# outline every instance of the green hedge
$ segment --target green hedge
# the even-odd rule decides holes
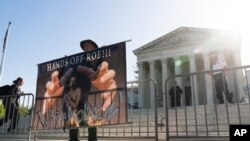
[[[23,116],[30,114],[30,110],[26,107],[22,106],[19,106],[19,113],[22,117]],[[0,119],[4,117],[5,116],[5,112],[6,112],[4,107],[2,103],[0,103]]]

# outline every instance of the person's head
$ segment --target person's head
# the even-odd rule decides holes
[[[24,78],[18,77],[17,79],[12,82],[18,86],[22,86],[24,82],[23,79]]]
[[[69,84],[72,89],[76,89],[77,87],[77,81],[76,77],[71,77]]]
[[[89,39],[85,40],[84,40],[80,42],[80,45],[81,47],[85,52],[90,51],[91,51],[98,48],[97,44],[93,41]]]
[[[218,57],[217,53],[213,53],[215,54],[212,54],[211,58],[212,56],[212,63],[215,64],[217,62],[218,58]]]

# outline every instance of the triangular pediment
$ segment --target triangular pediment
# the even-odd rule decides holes
[[[164,48],[170,48],[182,45],[189,44],[200,41],[205,41],[203,40],[207,39],[213,35],[221,33],[222,30],[214,29],[202,28],[184,27],[180,27],[173,31],[162,36],[161,37],[154,40],[133,51],[136,54],[142,52],[147,51]]]

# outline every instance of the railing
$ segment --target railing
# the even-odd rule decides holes
[[[243,66],[241,67],[227,68],[228,83],[230,91],[234,93],[234,101],[237,103],[228,103],[226,97],[224,97],[224,104],[219,104],[216,95],[215,86],[214,86],[212,73],[221,71],[222,70],[208,71],[173,76],[167,79],[165,85],[166,89],[165,100],[165,108],[157,108],[157,86],[155,80],[148,80],[128,82],[127,84],[132,88],[138,88],[143,85],[145,94],[143,94],[144,98],[143,100],[138,97],[139,105],[143,105],[143,107],[132,107],[133,102],[130,98],[131,105],[127,107],[128,122],[125,124],[102,126],[97,127],[97,134],[98,138],[109,139],[126,139],[130,140],[135,139],[151,139],[157,141],[160,133],[164,134],[166,139],[183,138],[183,139],[190,138],[223,137],[228,138],[230,124],[249,124],[250,119],[249,88],[249,77],[246,70],[250,69],[250,66]],[[0,134],[6,136],[8,127],[10,127],[10,113],[16,113],[9,107],[13,106],[8,102],[18,97],[19,107],[24,111],[24,109],[29,109],[29,114],[21,114],[16,130],[14,130],[14,134],[24,134],[29,136],[24,138],[33,139],[35,140],[39,138],[44,139],[67,139],[69,134],[67,129],[64,131],[60,129],[44,131],[30,131],[32,115],[34,104],[34,99],[33,94],[20,94],[22,95],[10,96],[0,96],[0,98],[5,108],[8,107],[5,111],[10,111],[8,116],[3,116],[2,125],[0,128]],[[189,78],[191,86],[191,105],[187,107],[185,91],[182,95],[181,106],[170,107],[168,93],[172,85],[171,82],[176,81],[180,82],[184,78]],[[80,130],[80,139],[87,138],[88,134],[88,127],[78,129]],[[153,104],[149,105],[150,101],[150,94],[153,95],[154,100]],[[133,89],[128,89],[128,93],[132,98]],[[211,79],[212,85],[208,86],[209,82],[207,80]],[[165,129],[162,128],[164,120],[166,124]],[[223,87],[226,87],[226,82],[223,82]],[[164,117],[158,116],[165,113]],[[159,120],[162,124],[157,124]],[[199,82],[204,79],[203,83]],[[5,118],[8,122],[4,122]],[[141,102],[144,102],[144,106]]]
[[[176,138],[189,138],[218,137],[218,138],[222,137],[229,138],[229,126],[232,124],[250,124],[250,106],[249,101],[243,99],[249,99],[249,77],[247,74],[247,70],[249,70],[250,66],[243,66],[241,67],[234,67],[230,68],[211,71],[206,71],[187,74],[180,75],[176,75],[167,79],[165,83],[165,88],[166,92],[169,92],[170,88],[177,86],[173,82],[177,81],[182,82],[184,78],[189,78],[191,83],[191,95],[190,99],[192,104],[190,106],[186,106],[187,96],[185,91],[182,95],[181,104],[178,108],[177,104],[176,89],[174,91],[174,106],[170,107],[170,97],[168,93],[165,98],[166,120],[166,139],[168,140]],[[223,81],[223,89],[226,90],[228,81],[229,91],[233,92],[233,101],[228,100],[230,95],[227,95],[224,90],[223,95],[224,104],[221,99],[219,102],[216,95],[216,87],[218,92],[218,86],[215,86],[212,73],[213,74],[216,72],[220,72],[222,71],[226,71],[227,77],[227,82]],[[248,87],[244,94],[243,87]],[[180,84],[182,88],[182,83]]]
[[[157,121],[158,116],[157,109],[157,96],[156,87],[157,89],[156,82],[153,80],[144,80],[140,81],[136,81],[128,82],[127,85],[132,89],[128,89],[129,94],[131,98],[133,94],[133,88],[137,89],[140,85],[147,85],[145,84],[152,86],[153,92],[152,94],[155,100],[153,104],[154,105],[147,105],[147,104],[143,107],[136,107],[137,109],[136,108],[132,106],[128,106],[127,108],[128,122],[125,124],[113,125],[101,126],[97,127],[97,138],[100,139],[109,139],[107,138],[116,139],[129,139],[127,140],[136,139],[152,139],[157,141],[158,139],[158,128],[157,124],[158,120]],[[64,132],[62,129],[59,129],[55,130],[43,131],[43,130],[35,132],[35,138],[49,139],[50,138],[68,138],[69,133],[67,128]],[[79,127],[80,134],[80,138],[83,139],[88,137],[88,127],[81,127],[80,129]],[[144,100],[148,101],[150,100],[150,96],[148,95],[144,95],[146,96]],[[139,98],[138,101],[142,101]],[[141,105],[141,103],[138,104]]]
[[[19,94],[15,95],[10,95],[0,96],[1,101],[0,116],[0,134],[5,134],[9,133],[13,134],[25,134],[29,135],[30,133],[30,128],[32,116],[32,112],[34,104],[34,98],[33,94]],[[28,140],[28,135],[27,138]]]

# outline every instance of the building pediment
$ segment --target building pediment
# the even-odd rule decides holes
[[[213,35],[213,38],[215,35],[219,35],[220,32],[221,34],[221,30],[210,29],[202,28],[183,27],[181,27],[157,39],[152,41],[133,51],[135,54],[147,51],[155,50],[160,49],[172,48],[177,46],[186,45],[203,41],[207,39]]]

